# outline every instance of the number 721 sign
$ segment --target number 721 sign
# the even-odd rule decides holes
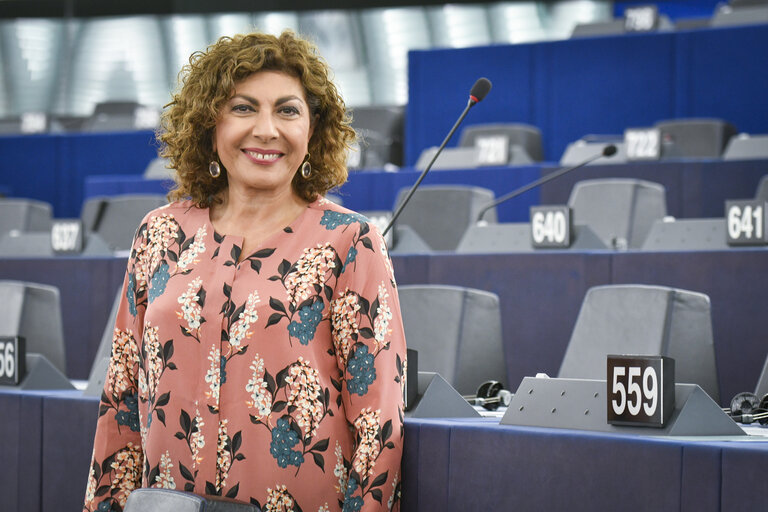
[[[674,409],[675,394],[674,379],[674,359],[662,356],[608,355],[607,360],[607,419],[610,424],[656,427],[663,427]]]

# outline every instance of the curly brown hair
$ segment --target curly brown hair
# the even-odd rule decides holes
[[[279,37],[262,33],[254,33],[221,38],[204,51],[194,52],[179,74],[180,87],[163,113],[157,138],[161,144],[161,155],[169,160],[169,166],[176,170],[175,177],[176,185],[167,196],[171,201],[189,198],[199,207],[208,207],[228,184],[226,172],[214,179],[208,172],[209,163],[217,158],[213,149],[214,130],[221,108],[233,96],[236,83],[259,71],[280,71],[297,78],[303,86],[314,125],[314,130],[308,146],[313,174],[306,180],[297,173],[292,180],[292,186],[297,195],[306,201],[312,201],[332,188],[342,184],[347,180],[346,153],[356,137],[343,100],[331,79],[331,70],[319,54],[315,45],[289,31],[284,31]]]

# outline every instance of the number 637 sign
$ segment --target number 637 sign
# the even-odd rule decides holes
[[[674,409],[675,390],[674,383],[674,359],[660,356],[610,355],[607,358],[607,419],[610,424],[656,427],[663,427]]]

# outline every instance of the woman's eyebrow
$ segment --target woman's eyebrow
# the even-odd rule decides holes
[[[291,95],[278,98],[275,103],[276,105],[280,105],[290,101],[297,100],[303,102],[302,98],[295,95]],[[232,99],[241,98],[245,100],[254,105],[259,105],[259,101],[257,99],[245,94],[239,93],[233,96]]]

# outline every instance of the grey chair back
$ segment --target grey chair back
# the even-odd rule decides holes
[[[759,182],[756,190],[755,199],[762,199],[768,201],[768,174],[762,177]]]
[[[172,180],[175,172],[175,169],[168,168],[169,162],[168,158],[158,157],[150,161],[144,171],[143,176],[145,179],[160,180]]]
[[[84,395],[89,396],[100,396],[104,385],[111,354],[115,323],[123,290],[120,286],[113,301],[112,309],[105,325],[101,340],[92,364],[87,386],[84,391]]]
[[[752,135],[743,133],[735,136],[731,137],[723,153],[722,159],[726,161],[733,160],[768,159],[768,134]]]
[[[388,164],[399,166],[403,166],[404,114],[404,106],[363,106],[352,109],[352,126],[358,134],[360,141],[357,148],[359,152],[354,168],[367,169],[379,169]]]
[[[201,496],[190,493],[170,489],[152,488],[139,488],[130,493],[123,512],[261,512],[258,506],[237,502],[223,498],[211,496]]]
[[[728,142],[737,132],[736,127],[722,119],[692,118],[690,119],[676,119],[659,121],[655,125],[660,131],[660,147],[661,159],[678,158],[720,158]]]
[[[525,164],[543,160],[542,138],[540,130],[535,126],[519,123],[505,123],[501,124],[483,124],[467,126],[462,132],[459,143],[459,147],[476,146],[481,148],[480,160],[483,160],[482,148],[484,140],[488,140],[492,138],[499,138],[507,142],[507,161],[503,164]]]
[[[582,181],[575,183],[567,204],[572,208],[574,224],[588,225],[608,248],[625,249],[640,248],[647,236],[653,222],[666,216],[666,191],[664,186],[657,183],[633,179],[608,178]]]
[[[560,368],[558,377],[606,380],[606,355],[612,354],[653,355],[667,356],[675,359],[675,381],[679,383],[696,383],[716,401],[720,401],[713,341],[709,296],[701,293],[659,286],[633,285],[609,285],[591,288],[587,291]]]
[[[407,225],[433,250],[454,251],[468,226],[475,223],[480,210],[494,200],[494,194],[490,189],[458,185],[435,185],[419,187],[395,223],[395,227]],[[489,222],[496,222],[496,212],[493,208],[487,212],[484,218]],[[401,204],[410,188],[404,188],[398,193],[396,205]],[[394,240],[396,250],[398,241]]]
[[[12,231],[25,232],[29,232],[50,231],[52,222],[52,208],[50,204],[45,202],[23,198],[2,198],[0,201],[0,236]]]
[[[151,210],[167,203],[166,197],[158,194],[147,194],[145,195],[126,195],[106,197],[96,197],[88,199],[83,205],[81,216],[85,231],[97,233],[113,251],[129,250],[136,230],[144,216]]]
[[[453,286],[435,285],[405,285],[399,287],[398,291],[408,348],[418,350],[418,370],[438,373],[460,393],[464,395],[474,394],[482,383],[489,380],[496,380],[509,387],[503,350],[499,297],[495,294],[480,290]]]
[[[59,289],[53,286],[27,282],[2,280],[0,286],[0,335],[25,337],[27,354],[37,353],[45,357],[61,373],[66,375],[66,359]]]

